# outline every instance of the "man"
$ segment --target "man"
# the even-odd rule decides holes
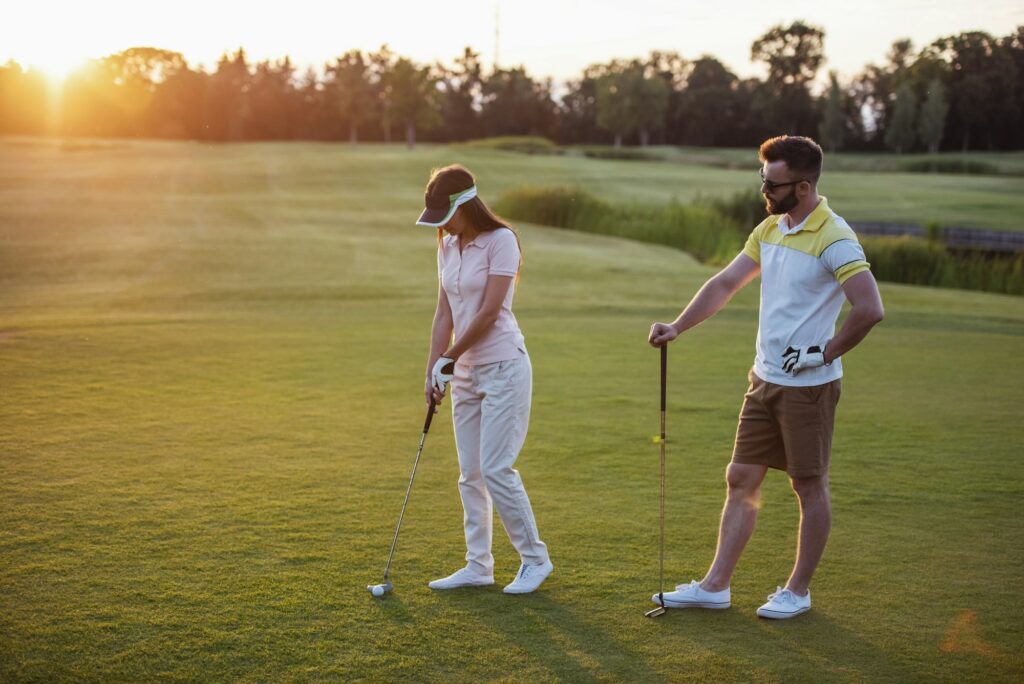
[[[795,566],[784,587],[779,587],[756,612],[762,618],[789,619],[810,609],[809,583],[825,548],[831,525],[828,473],[835,409],[840,396],[841,356],[855,347],[884,316],[881,298],[855,233],[816,190],[824,155],[817,143],[806,137],[782,136],[766,140],[760,147],[762,190],[770,216],[754,229],[740,254],[725,268],[706,282],[674,322],[652,324],[649,343],[658,348],[718,312],[739,289],[761,274],[760,312],[755,361],[739,418],[732,459],[726,471],[727,491],[714,561],[704,578],[664,594],[665,607],[722,609],[730,607],[730,581],[737,562],[754,529],[759,508],[760,486],[769,467],[787,471],[801,511]],[[834,329],[845,297],[851,304],[850,313],[837,334]]]

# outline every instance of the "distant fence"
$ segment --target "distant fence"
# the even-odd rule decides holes
[[[939,230],[939,237],[944,244],[953,249],[969,249],[993,252],[1024,252],[1024,232],[1003,231],[986,229],[958,227],[946,227]],[[915,224],[875,223],[866,222],[864,223],[850,223],[855,231],[864,235],[897,236],[907,235],[924,238],[927,232],[924,227]]]

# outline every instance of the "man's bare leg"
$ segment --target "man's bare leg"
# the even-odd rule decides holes
[[[801,513],[798,542],[795,565],[785,587],[799,596],[807,595],[809,584],[822,556],[829,536],[831,524],[831,509],[827,474],[819,477],[791,478],[791,485],[799,500]]]
[[[726,475],[727,485],[727,495],[722,514],[715,558],[710,569],[700,584],[702,589],[713,592],[722,591],[730,586],[731,577],[741,555],[754,530],[760,505],[760,486],[766,474],[767,466],[731,463],[728,467]]]

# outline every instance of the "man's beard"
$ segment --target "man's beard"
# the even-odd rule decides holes
[[[791,210],[796,207],[799,202],[795,192],[791,191],[784,199],[777,201],[772,200],[766,196],[765,199],[767,212],[772,215],[777,215],[787,213]]]

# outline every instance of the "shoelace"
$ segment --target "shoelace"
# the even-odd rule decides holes
[[[787,589],[783,589],[778,586],[776,591],[768,596],[768,601],[776,601],[780,603],[787,603],[795,605],[797,602],[795,594],[791,591]]]

